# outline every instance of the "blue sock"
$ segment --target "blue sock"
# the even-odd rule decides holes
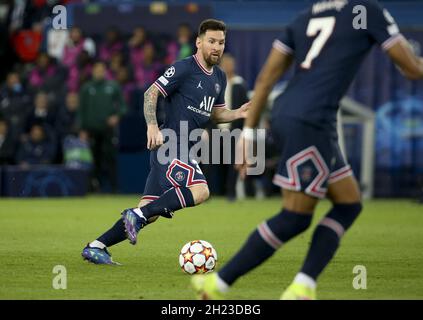
[[[311,222],[312,214],[301,214],[290,211],[284,209],[278,214],[260,225],[250,236],[242,248],[238,252],[218,273],[220,278],[229,285],[233,284],[238,278],[262,263],[272,255],[281,245],[307,229]]]
[[[191,207],[195,205],[194,200],[192,193],[188,188],[184,187],[177,188],[172,188],[167,191],[159,198],[142,207],[141,210],[144,216],[147,220],[154,216],[160,215],[166,212],[174,212],[183,208],[187,207]]]
[[[107,231],[97,239],[99,241],[103,243],[106,247],[110,247],[111,246],[121,242],[127,239],[126,235],[125,230],[124,224],[122,219],[119,219],[114,225],[114,226]]]
[[[319,224],[316,228],[312,238],[312,242],[301,271],[302,272],[316,280],[317,278],[331,260],[335,253],[339,245],[340,239],[347,229],[349,229],[352,224],[358,216],[362,208],[361,203],[355,203],[353,204],[335,204],[323,220]]]

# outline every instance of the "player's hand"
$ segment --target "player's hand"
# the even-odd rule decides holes
[[[163,136],[161,132],[156,124],[150,124],[152,125],[148,125],[147,132],[147,149],[152,150],[156,149],[162,145],[163,143]]]
[[[238,118],[241,119],[245,119],[247,117],[248,113],[248,111],[251,105],[251,101],[249,101],[241,106],[241,107],[237,109],[238,113]]]

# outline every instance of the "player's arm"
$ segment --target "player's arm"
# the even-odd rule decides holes
[[[247,102],[240,107],[234,110],[231,110],[227,108],[223,107],[213,108],[211,116],[212,120],[216,123],[226,123],[234,121],[239,119],[243,119],[247,117],[248,111],[250,106],[250,102]]]
[[[273,47],[268,57],[255,82],[254,94],[251,103],[250,109],[243,128],[254,128],[258,125],[262,111],[266,105],[267,99],[273,87],[281,76],[286,72],[292,63],[293,59],[292,55],[283,53]]]
[[[423,79],[423,58],[416,56],[411,46],[407,40],[403,37],[398,41],[391,47],[386,51],[389,56],[405,77],[411,80],[416,80]]]
[[[159,94],[159,90],[153,83],[147,90],[144,94],[144,115],[147,126],[147,149],[151,150],[156,148],[163,144],[163,137],[159,130],[156,116],[157,104]]]

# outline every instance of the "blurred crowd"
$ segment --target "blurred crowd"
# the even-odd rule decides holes
[[[131,108],[139,108],[139,96],[163,71],[166,66],[174,61],[194,54],[194,35],[188,24],[181,24],[174,34],[155,34],[138,25],[130,34],[123,34],[118,27],[111,26],[101,35],[86,35],[77,25],[68,30],[55,30],[48,27],[52,6],[64,1],[21,1],[26,5],[20,6],[20,1],[10,1],[9,11],[0,4],[0,16],[2,36],[0,53],[3,61],[0,88],[0,165],[13,164],[27,165],[64,163],[71,166],[93,167],[94,177],[98,177],[101,171],[105,171],[110,181],[112,189],[116,189],[116,135],[120,118]]]

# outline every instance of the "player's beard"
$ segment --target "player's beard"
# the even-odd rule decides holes
[[[212,66],[220,64],[221,59],[222,55],[221,54],[217,57],[216,57],[210,53],[207,57],[205,54],[203,56],[204,60],[206,63],[208,67],[212,67]]]

